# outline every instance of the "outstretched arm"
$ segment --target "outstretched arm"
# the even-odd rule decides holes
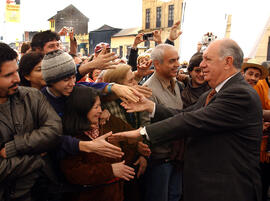
[[[103,48],[99,55],[93,60],[81,65],[78,69],[79,72],[82,77],[93,70],[94,69],[98,69],[102,70],[109,69],[113,69],[116,67],[113,65],[117,65],[119,63],[114,61],[117,57],[114,52],[110,53],[106,53],[106,48]]]
[[[120,158],[125,154],[120,150],[122,149],[118,147],[114,145],[113,145],[105,140],[113,134],[111,132],[97,138],[92,141],[80,141],[79,146],[80,151],[82,151],[90,153],[95,153],[104,156],[114,158]]]

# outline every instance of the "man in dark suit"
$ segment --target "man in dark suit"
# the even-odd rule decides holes
[[[129,112],[146,110],[152,114],[156,123],[147,126],[133,131],[115,134],[113,138],[117,138],[121,140],[127,138],[141,139],[144,137],[154,144],[161,143],[185,137],[189,137],[187,143],[184,161],[184,201],[261,201],[261,188],[259,168],[259,161],[260,141],[262,133],[262,109],[259,98],[256,92],[243,78],[240,71],[243,60],[243,52],[236,42],[229,39],[224,39],[212,42],[203,54],[203,60],[200,65],[203,71],[204,77],[212,89],[201,96],[196,104],[184,110],[180,111],[169,109],[154,103],[142,97],[140,104],[126,104],[125,107]]]

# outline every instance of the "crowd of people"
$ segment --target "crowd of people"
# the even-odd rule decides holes
[[[136,36],[127,61],[119,57],[111,51],[110,44],[103,42],[96,45],[93,56],[83,57],[78,55],[76,38],[70,33],[70,48],[67,52],[62,49],[60,36],[68,31],[64,28],[58,33],[49,30],[40,32],[33,36],[32,40],[23,44],[19,55],[5,43],[0,43],[0,184],[0,200],[7,201],[108,201],[219,201],[267,201],[270,176],[270,138],[268,138],[270,123],[270,98],[269,94],[270,62],[259,63],[253,58],[244,59],[243,52],[236,42],[230,39],[215,39],[205,48],[199,47],[191,57],[187,65],[187,72],[182,71],[177,50],[174,46],[174,42],[181,34],[179,27],[180,22],[176,22],[172,27],[166,41],[161,41],[161,31],[153,31],[153,40],[157,46],[138,55],[138,45],[144,41],[142,32]]]

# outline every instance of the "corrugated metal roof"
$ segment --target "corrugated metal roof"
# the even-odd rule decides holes
[[[137,35],[138,33],[141,29],[140,27],[136,27],[134,28],[122,29],[122,30],[112,36],[113,37],[119,37],[124,36]]]
[[[113,27],[112,27],[108,25],[105,24],[99,28],[93,31],[105,31],[118,29]]]
[[[59,11],[57,11],[57,14],[47,20],[50,21],[51,19],[55,19],[58,14],[62,12],[65,12],[65,10],[72,9],[74,9],[78,12],[84,17],[89,20],[89,18],[84,15],[81,11],[77,9],[74,5],[70,4],[70,5]]]

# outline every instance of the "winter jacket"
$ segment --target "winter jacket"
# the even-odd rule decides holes
[[[28,87],[19,87],[18,92],[9,97],[10,103],[10,109],[13,125],[6,117],[4,113],[0,114],[0,141],[2,148],[5,147],[7,158],[0,157],[0,200],[11,200],[15,199],[22,200],[33,200],[31,197],[31,189],[41,174],[40,172],[46,172],[50,166],[44,158],[47,158],[46,153],[54,148],[58,145],[62,131],[62,124],[60,119],[43,94],[36,89]]]

